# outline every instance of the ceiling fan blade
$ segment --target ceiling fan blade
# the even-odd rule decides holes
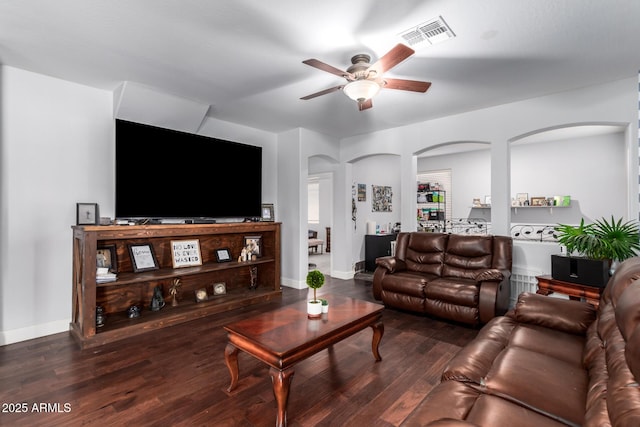
[[[369,67],[369,70],[375,70],[379,76],[400,63],[416,52],[407,46],[403,44],[399,43],[397,45],[384,55],[375,63]]]
[[[303,100],[307,100],[320,96],[337,91],[343,89],[344,85],[334,87],[330,88],[311,94],[301,98],[299,99]]]
[[[420,92],[426,92],[432,84],[428,82],[400,79],[384,78],[384,88],[409,91]]]
[[[358,102],[359,111],[361,111],[372,108],[372,99],[368,99],[361,102]]]
[[[320,61],[316,59],[310,59],[302,61],[303,63],[321,70],[338,76],[346,78],[353,77],[351,74],[346,71],[341,70],[330,65]]]

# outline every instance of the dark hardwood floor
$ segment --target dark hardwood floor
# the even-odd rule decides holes
[[[282,301],[268,302],[153,332],[82,352],[67,332],[0,347],[0,425],[25,426],[127,425],[138,426],[273,426],[276,409],[268,367],[245,353],[239,353],[240,377],[238,387],[228,394],[229,375],[224,359],[226,336],[222,327],[226,323],[307,297],[307,291],[284,288]],[[372,332],[369,328],[297,364],[292,384],[288,407],[289,426],[398,426],[438,381],[445,363],[465,344],[478,334],[476,329],[386,308],[383,317],[385,331],[380,346],[381,362],[376,362],[371,351]],[[319,293],[336,293],[372,301],[370,283],[363,280],[340,280],[329,278]]]

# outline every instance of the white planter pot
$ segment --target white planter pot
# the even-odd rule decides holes
[[[320,301],[314,301],[312,300],[307,302],[307,309],[308,317],[311,318],[316,318],[321,317],[322,309],[322,305]]]
[[[322,305],[322,313],[328,313],[329,308],[328,304],[326,305]]]

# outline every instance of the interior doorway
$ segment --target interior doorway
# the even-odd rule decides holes
[[[308,228],[306,231],[310,240],[307,253],[309,269],[316,269],[327,275],[331,275],[331,229],[333,206],[333,173],[316,173],[308,176],[307,189],[308,221],[307,222]]]

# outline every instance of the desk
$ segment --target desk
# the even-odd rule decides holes
[[[536,276],[538,283],[538,288],[536,293],[543,295],[548,295],[554,292],[557,292],[568,295],[571,300],[580,300],[583,298],[597,308],[599,304],[599,300],[604,288],[590,286],[566,282],[554,279],[549,275],[544,275],[540,276]]]

